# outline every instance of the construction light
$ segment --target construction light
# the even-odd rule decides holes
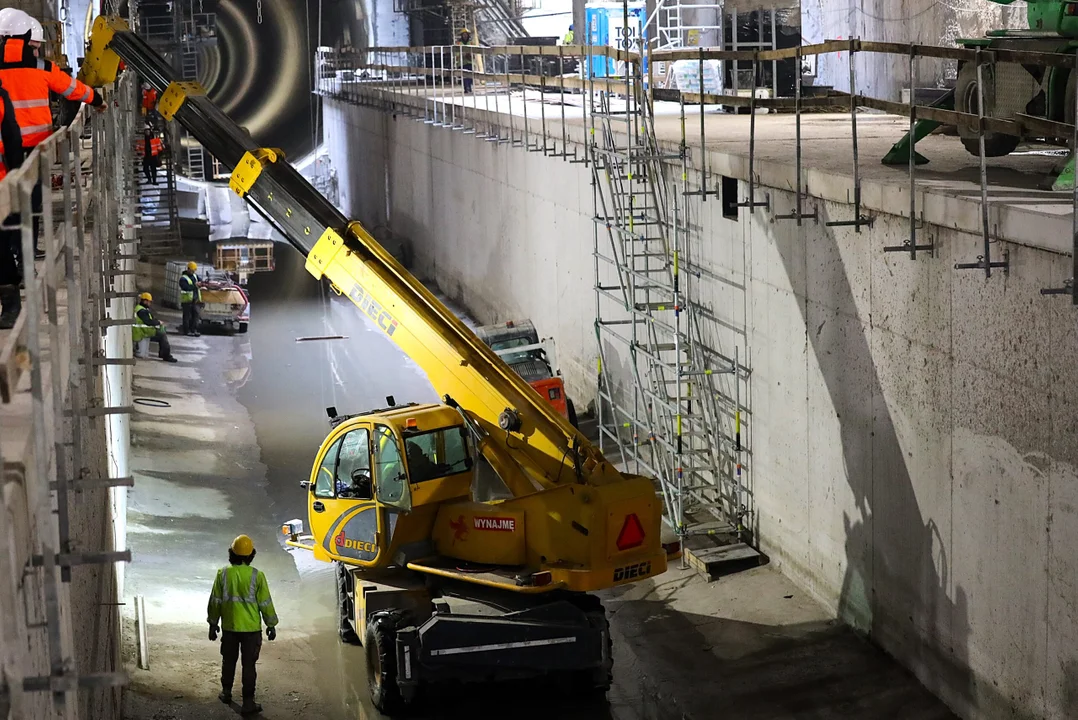
[[[303,521],[296,518],[285,523],[281,527],[282,535],[289,536],[294,541],[297,537],[303,533]]]
[[[627,515],[620,532],[616,541],[616,545],[619,551],[623,551],[640,546],[644,542],[645,534],[643,527],[636,514],[632,513]]]
[[[406,428],[414,430],[418,428],[417,421],[415,418],[406,418]]]

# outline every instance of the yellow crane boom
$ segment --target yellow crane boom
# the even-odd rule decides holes
[[[444,405],[400,405],[331,419],[332,429],[316,455],[307,489],[312,543],[301,542],[298,522],[284,525],[292,544],[311,550],[318,559],[336,562],[340,638],[349,643],[361,638],[367,653],[368,678],[375,707],[391,713],[415,697],[421,684],[569,673],[586,692],[610,688],[612,663],[610,627],[599,599],[587,592],[652,577],[667,569],[667,549],[662,545],[660,504],[652,480],[622,473],[383,248],[359,223],[347,219],[290,166],[278,150],[263,148],[214,105],[196,83],[177,82],[169,65],[117,17],[98,17],[80,76],[95,87],[115,81],[121,59],[162,94],[157,109],[166,120],[179,122],[232,172],[230,187],[273,224],[306,258],[306,270],[346,297],[424,370]],[[505,485],[512,497],[476,503],[471,490],[484,466],[473,454],[478,453]]]
[[[477,449],[513,494],[501,507],[528,517],[521,532],[529,571],[553,573],[552,587],[589,591],[662,573],[668,557],[660,539],[661,514],[654,484],[649,479],[620,473],[587,438],[577,431],[372,237],[359,222],[348,220],[289,165],[279,150],[263,148],[215,106],[197,83],[176,82],[167,63],[119,18],[102,16],[95,21],[89,51],[80,74],[86,82],[99,86],[114,81],[121,58],[161,93],[159,110],[165,119],[179,122],[226,166],[234,167],[229,186],[263,215],[306,257],[306,270],[348,298],[425,371],[436,392],[462,412],[475,432]],[[474,520],[475,511],[463,505],[439,508],[426,525],[421,512],[414,513],[413,524],[421,524],[432,538],[444,537],[452,521]],[[316,557],[349,561],[349,557],[335,555],[325,533],[337,525],[315,529]],[[642,536],[626,550],[616,542],[620,533],[639,527]],[[467,561],[490,554],[463,548],[453,556]],[[446,489],[437,502],[459,499]],[[416,568],[434,574],[448,571],[428,566]],[[461,574],[467,581],[480,582],[479,578]],[[389,552],[379,562],[389,564]]]

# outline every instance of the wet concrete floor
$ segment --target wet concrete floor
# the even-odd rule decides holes
[[[248,336],[209,335],[174,340],[179,365],[139,361],[134,396],[169,402],[169,408],[140,407],[133,421],[133,466],[137,484],[130,494],[128,534],[134,560],[127,573],[124,654],[133,680],[124,715],[131,720],[177,720],[236,717],[235,710],[218,703],[218,647],[206,638],[205,605],[216,568],[227,562],[227,546],[236,533],[250,533],[259,551],[254,564],[267,574],[281,621],[277,642],[263,644],[258,691],[266,718],[372,719],[381,717],[369,703],[362,647],[341,645],[335,633],[333,568],[285,546],[277,528],[292,517],[306,520],[306,496],[297,483],[308,476],[315,453],[328,429],[325,406],[351,412],[379,406],[390,393],[399,401],[428,401],[437,398],[421,371],[348,303],[324,298],[293,253],[280,252],[277,271],[252,279],[252,319]],[[732,712],[742,718],[950,718],[950,713],[892,660],[832,621],[826,612],[771,568],[763,567],[709,585],[690,572],[677,570],[606,596],[615,645],[615,685],[604,704],[586,705],[561,697],[559,687],[542,682],[435,689],[410,716],[418,718],[544,718],[640,720],[728,717]],[[131,602],[135,594],[145,595],[149,620],[150,670],[136,669]],[[297,341],[297,337],[344,335],[342,340]]]

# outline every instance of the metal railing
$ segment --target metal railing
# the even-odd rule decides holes
[[[23,166],[0,181],[0,219],[19,211],[22,253],[28,264],[22,309],[12,330],[0,332],[0,462],[8,520],[0,526],[5,551],[0,554],[0,636],[12,718],[79,717],[81,692],[110,693],[107,703],[119,714],[119,686],[127,681],[119,662],[119,632],[114,564],[131,560],[129,552],[98,544],[107,536],[111,489],[132,484],[131,478],[111,472],[106,443],[123,455],[127,440],[115,430],[132,408],[118,403],[129,393],[134,273],[133,162],[131,141],[138,117],[135,78],[127,73],[114,90],[108,111],[102,115],[85,108],[69,127],[57,131],[31,153]],[[105,573],[110,597],[94,597],[71,590],[72,572],[92,572]],[[32,193],[36,183],[43,182],[39,240],[45,259],[35,262]],[[95,667],[78,667],[76,643],[94,644]],[[102,532],[94,537],[76,538],[71,530],[88,522],[102,522]]]

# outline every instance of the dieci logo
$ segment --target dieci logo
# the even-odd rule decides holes
[[[504,531],[512,532],[515,531],[515,519],[511,517],[490,517],[478,516],[473,518],[473,527],[477,530]]]
[[[369,553],[377,553],[377,549],[374,543],[351,539],[348,539],[343,528],[335,537],[334,541],[337,548],[351,549]]]

